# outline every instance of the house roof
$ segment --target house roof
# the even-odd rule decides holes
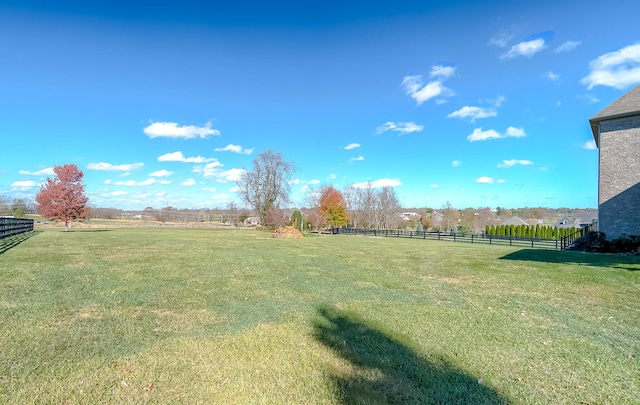
[[[516,216],[512,216],[514,217],[508,219],[503,222],[502,221],[502,225],[529,225],[527,222]]]
[[[611,119],[619,118],[636,115],[640,115],[640,85],[634,88],[592,117],[589,120],[592,132],[597,146],[599,147],[599,128],[600,122]]]

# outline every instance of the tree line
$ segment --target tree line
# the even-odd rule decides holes
[[[537,225],[486,225],[485,231],[486,235],[493,236],[497,236],[521,238],[550,239],[556,240],[573,234],[579,231],[580,228],[571,227],[569,228],[536,224]]]

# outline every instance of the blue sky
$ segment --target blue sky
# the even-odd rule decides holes
[[[637,23],[639,7],[635,1],[559,1],[516,2],[512,1],[284,2],[216,2],[108,1],[0,1],[0,130],[3,145],[0,161],[0,196],[32,199],[55,165],[76,163],[85,174],[86,193],[95,206],[128,209],[171,206],[180,208],[225,207],[231,201],[240,202],[234,181],[261,151],[273,148],[297,166],[291,199],[301,207],[309,190],[327,184],[393,186],[403,207],[440,207],[449,200],[454,207],[597,207],[597,158],[587,120],[640,82],[640,27]],[[609,7],[616,17],[599,19]]]

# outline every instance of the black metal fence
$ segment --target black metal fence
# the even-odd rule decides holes
[[[503,245],[553,250],[560,250],[565,249],[568,245],[566,240],[556,240],[532,238],[519,238],[506,236],[478,235],[469,234],[467,235],[437,232],[419,232],[407,230],[391,230],[369,229],[341,228],[337,228],[333,229],[333,234],[356,235],[407,238],[430,240],[436,240],[458,242],[477,243],[493,245]]]
[[[32,219],[19,218],[5,217],[0,217],[0,239],[2,239],[15,235],[27,232],[34,231],[34,220]]]

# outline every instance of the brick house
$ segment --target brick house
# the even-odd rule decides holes
[[[599,151],[598,208],[598,230],[605,233],[609,240],[624,236],[635,235],[640,235],[640,86],[637,86],[594,116],[589,121],[596,145]]]

